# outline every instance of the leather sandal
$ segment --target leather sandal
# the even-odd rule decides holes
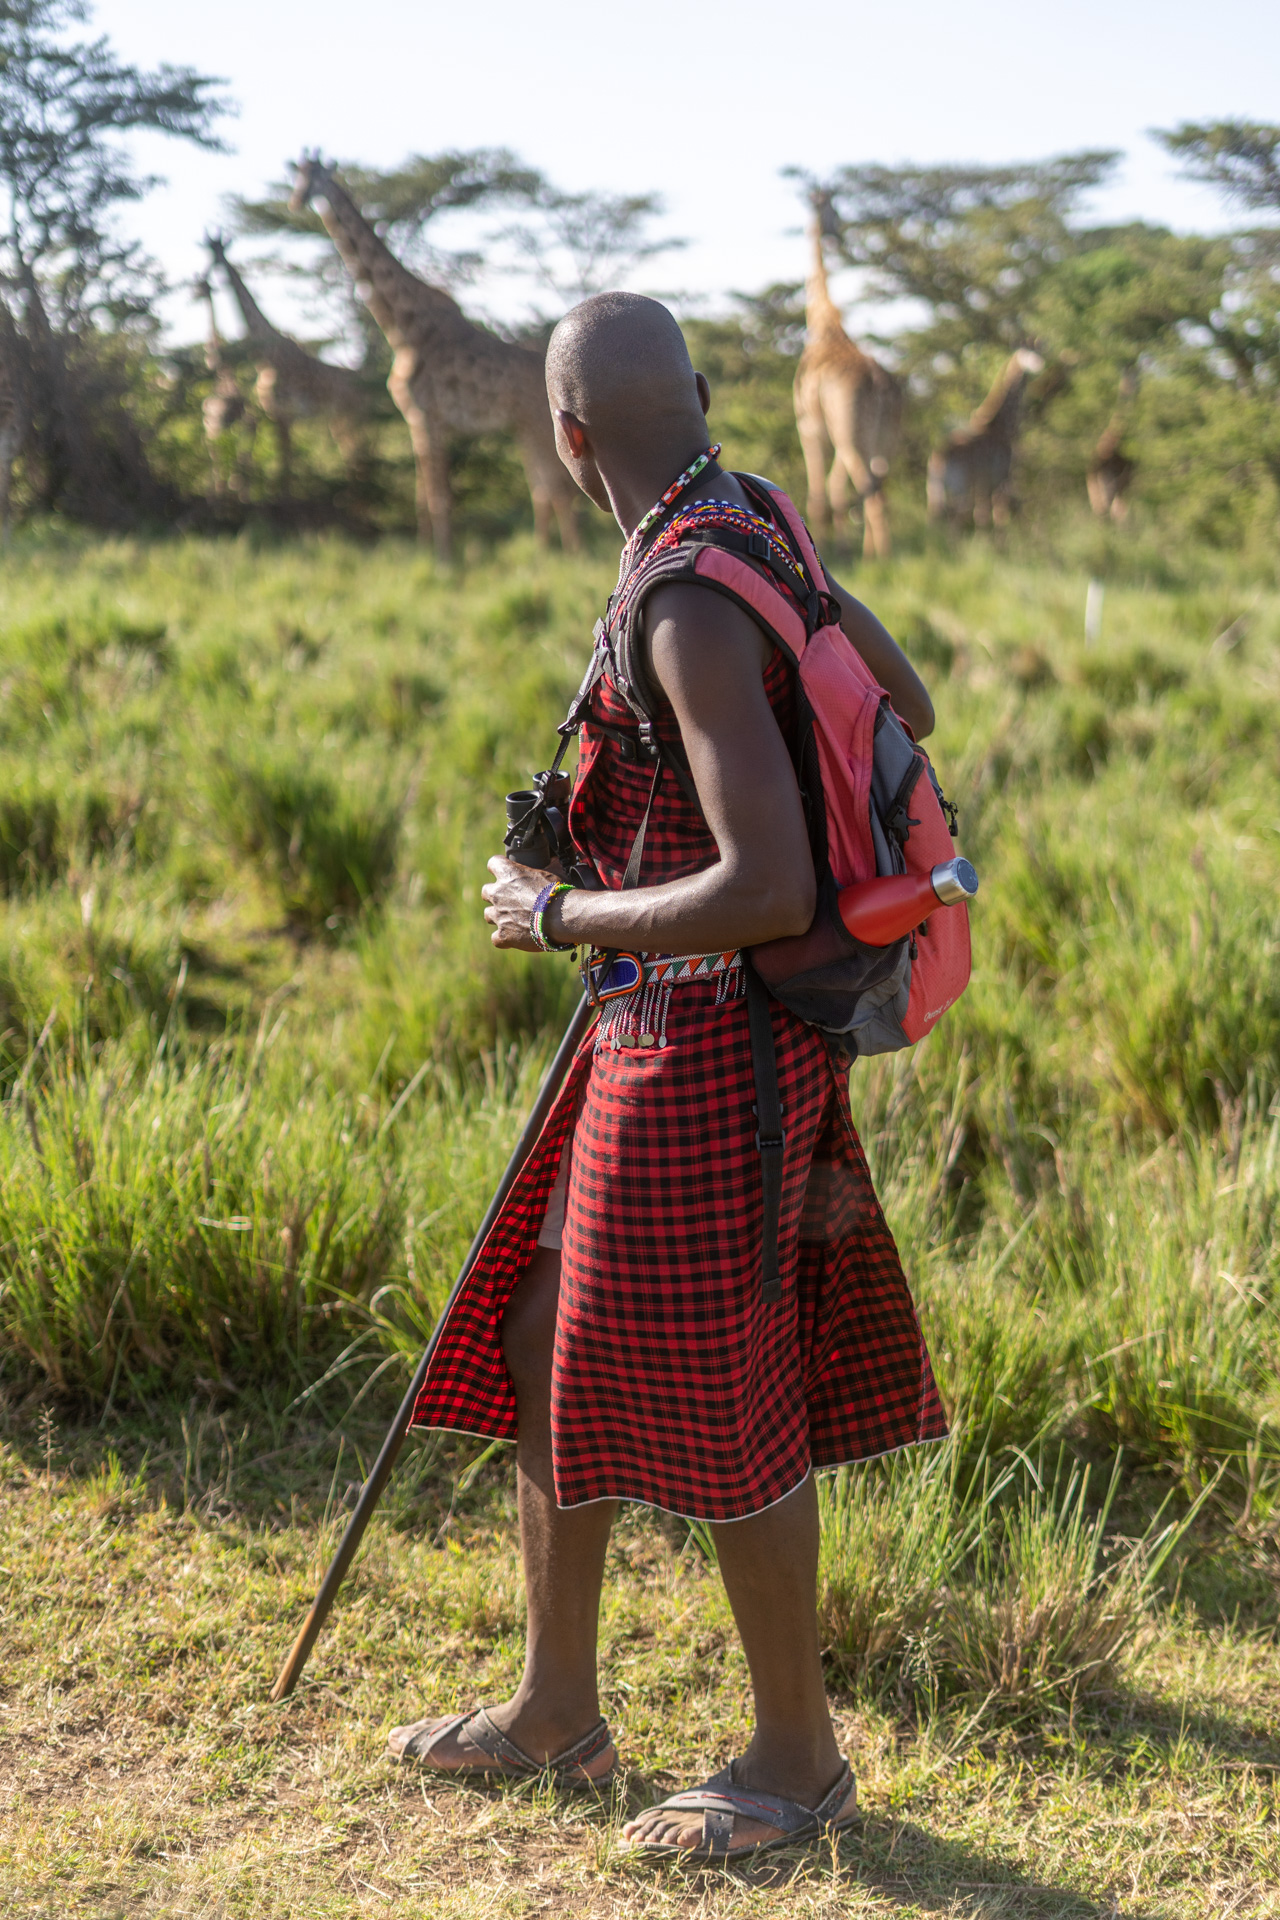
[[[401,1764],[419,1763],[442,1774],[455,1776],[518,1779],[549,1777],[560,1789],[595,1790],[611,1785],[616,1769],[616,1754],[609,1729],[603,1718],[567,1749],[541,1763],[525,1753],[495,1725],[486,1710],[482,1707],[441,1719],[429,1717],[393,1731],[408,1736],[396,1747],[388,1740],[387,1757]],[[436,1749],[452,1736],[470,1757],[457,1762],[438,1759]]]
[[[733,1762],[700,1787],[673,1795],[645,1811],[703,1812],[702,1842],[686,1847],[637,1839],[622,1843],[631,1851],[658,1857],[697,1860],[730,1861],[813,1837],[835,1833],[851,1823],[857,1810],[856,1782],[847,1760],[836,1782],[815,1809],[781,1796],[737,1786],[733,1778]],[[779,1830],[776,1837],[734,1847],[731,1840],[738,1817]]]

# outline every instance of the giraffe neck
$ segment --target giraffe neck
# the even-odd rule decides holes
[[[213,299],[211,293],[207,300],[209,319],[209,330],[205,350],[206,363],[212,372],[219,374],[224,371],[225,363],[222,340],[218,328]]]
[[[315,191],[321,202],[321,218],[353,279],[367,289],[365,296],[370,311],[393,347],[421,341],[424,332],[452,322],[470,326],[449,294],[419,279],[399,261],[334,176],[326,170],[316,176]]]
[[[262,342],[280,343],[286,338],[269,322],[253,298],[238,272],[224,253],[219,256],[219,261],[241,312],[248,333],[251,338]]]
[[[1015,355],[1008,362],[982,404],[971,417],[970,427],[973,432],[985,432],[999,437],[1002,432],[1011,432],[1020,406],[1023,391],[1029,375]]]
[[[811,342],[846,338],[842,317],[830,294],[825,261],[824,242],[820,216],[815,214],[811,224],[811,265],[806,281],[806,329]]]

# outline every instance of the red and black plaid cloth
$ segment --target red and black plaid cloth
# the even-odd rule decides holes
[[[565,1139],[572,1134],[552,1396],[555,1483],[562,1507],[618,1496],[709,1520],[733,1520],[763,1510],[797,1487],[810,1471],[944,1436],[946,1425],[912,1300],[852,1123],[846,1083],[818,1035],[775,1003],[773,1018],[786,1141],[780,1245],[783,1300],[771,1307],[760,1301],[761,1187],[746,1001],[711,980],[673,989],[663,1050],[581,1050],[543,1132],[450,1315],[415,1413],[415,1423],[514,1439],[517,1413],[499,1338],[509,1293],[531,1259]],[[610,888],[619,885],[653,779],[652,763],[627,761],[619,742],[586,725],[570,818],[575,840]],[[705,821],[666,774],[654,799],[640,884],[654,884],[705,867],[717,854]],[[792,725],[792,673],[777,654],[766,669],[765,685],[783,730]],[[628,730],[632,716],[608,681],[596,684],[592,718]],[[679,739],[669,708],[659,719],[665,738]]]

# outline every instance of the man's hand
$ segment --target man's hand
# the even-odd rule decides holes
[[[480,890],[485,903],[484,918],[493,926],[492,943],[498,948],[513,948],[533,952],[540,951],[532,935],[531,915],[539,893],[561,875],[521,865],[500,854],[489,859],[488,866],[495,878]]]

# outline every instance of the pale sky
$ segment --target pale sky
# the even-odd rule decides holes
[[[851,0],[704,0],[696,7],[557,0],[541,7],[512,0],[221,0],[175,7],[167,0],[102,0],[90,25],[137,63],[179,62],[225,77],[241,111],[224,129],[235,151],[212,157],[152,138],[137,146],[139,160],[170,178],[124,219],[175,279],[204,265],[198,241],[231,192],[259,193],[304,146],[379,166],[452,147],[508,146],[569,190],[661,191],[667,203],[665,230],[688,237],[689,248],[637,269],[632,285],[689,289],[715,309],[727,292],[803,276],[798,198],[778,170],[790,163],[821,173],[847,162],[1009,161],[1086,147],[1125,148],[1123,169],[1090,209],[1099,219],[1148,218],[1183,230],[1232,222],[1218,195],[1178,179],[1173,161],[1144,135],[1187,118],[1280,119],[1280,6],[1265,0],[1075,0],[1051,9],[1001,0],[917,0],[910,6]],[[525,297],[508,285],[481,284],[463,300],[493,313],[518,311]],[[195,337],[203,319],[184,296],[168,302],[166,318],[175,337]],[[287,325],[279,291],[264,287],[264,303]],[[454,245],[463,233],[441,224],[440,242]]]

